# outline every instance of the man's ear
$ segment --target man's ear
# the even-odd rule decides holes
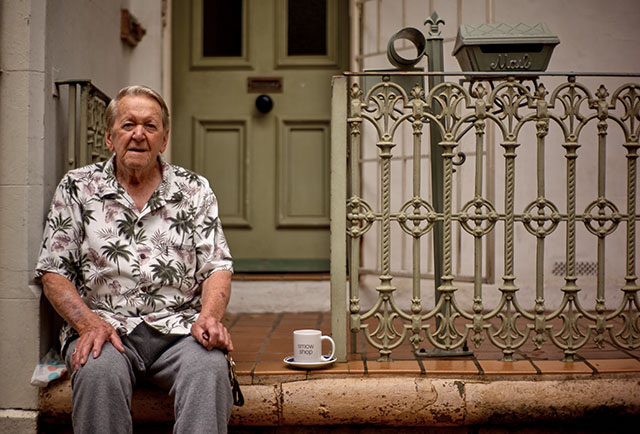
[[[107,147],[111,153],[112,152],[114,151],[114,147],[112,141],[111,142],[111,137],[112,131],[109,129],[108,128],[105,132],[105,140]]]
[[[160,151],[162,154],[165,151],[168,143],[169,135],[169,130],[167,129],[163,134],[163,143],[161,148]]]

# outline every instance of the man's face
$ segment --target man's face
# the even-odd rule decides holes
[[[119,101],[117,108],[117,115],[111,130],[106,136],[106,143],[109,150],[116,153],[116,170],[122,174],[129,172],[142,173],[155,167],[159,153],[164,151],[167,144],[169,131],[164,129],[162,122],[162,114],[160,105],[152,98],[145,96],[126,96]]]

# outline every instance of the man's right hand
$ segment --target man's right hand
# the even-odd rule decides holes
[[[99,357],[104,343],[108,341],[119,351],[123,354],[125,350],[121,340],[115,329],[109,324],[96,316],[95,320],[78,330],[79,338],[77,339],[75,348],[72,354],[72,367],[74,371],[77,370],[86,363],[90,354],[94,359]]]

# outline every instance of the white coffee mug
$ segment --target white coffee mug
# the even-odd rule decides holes
[[[335,344],[332,338],[328,336],[323,336],[321,330],[305,329],[294,331],[294,352],[293,356],[295,362],[308,363],[315,363],[327,361],[334,357],[335,350]],[[331,351],[330,355],[322,355],[322,342],[326,340],[331,343]]]

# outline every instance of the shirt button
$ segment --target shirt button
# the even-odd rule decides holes
[[[138,227],[142,228],[144,224],[143,223],[142,221],[139,221],[137,224]]]

